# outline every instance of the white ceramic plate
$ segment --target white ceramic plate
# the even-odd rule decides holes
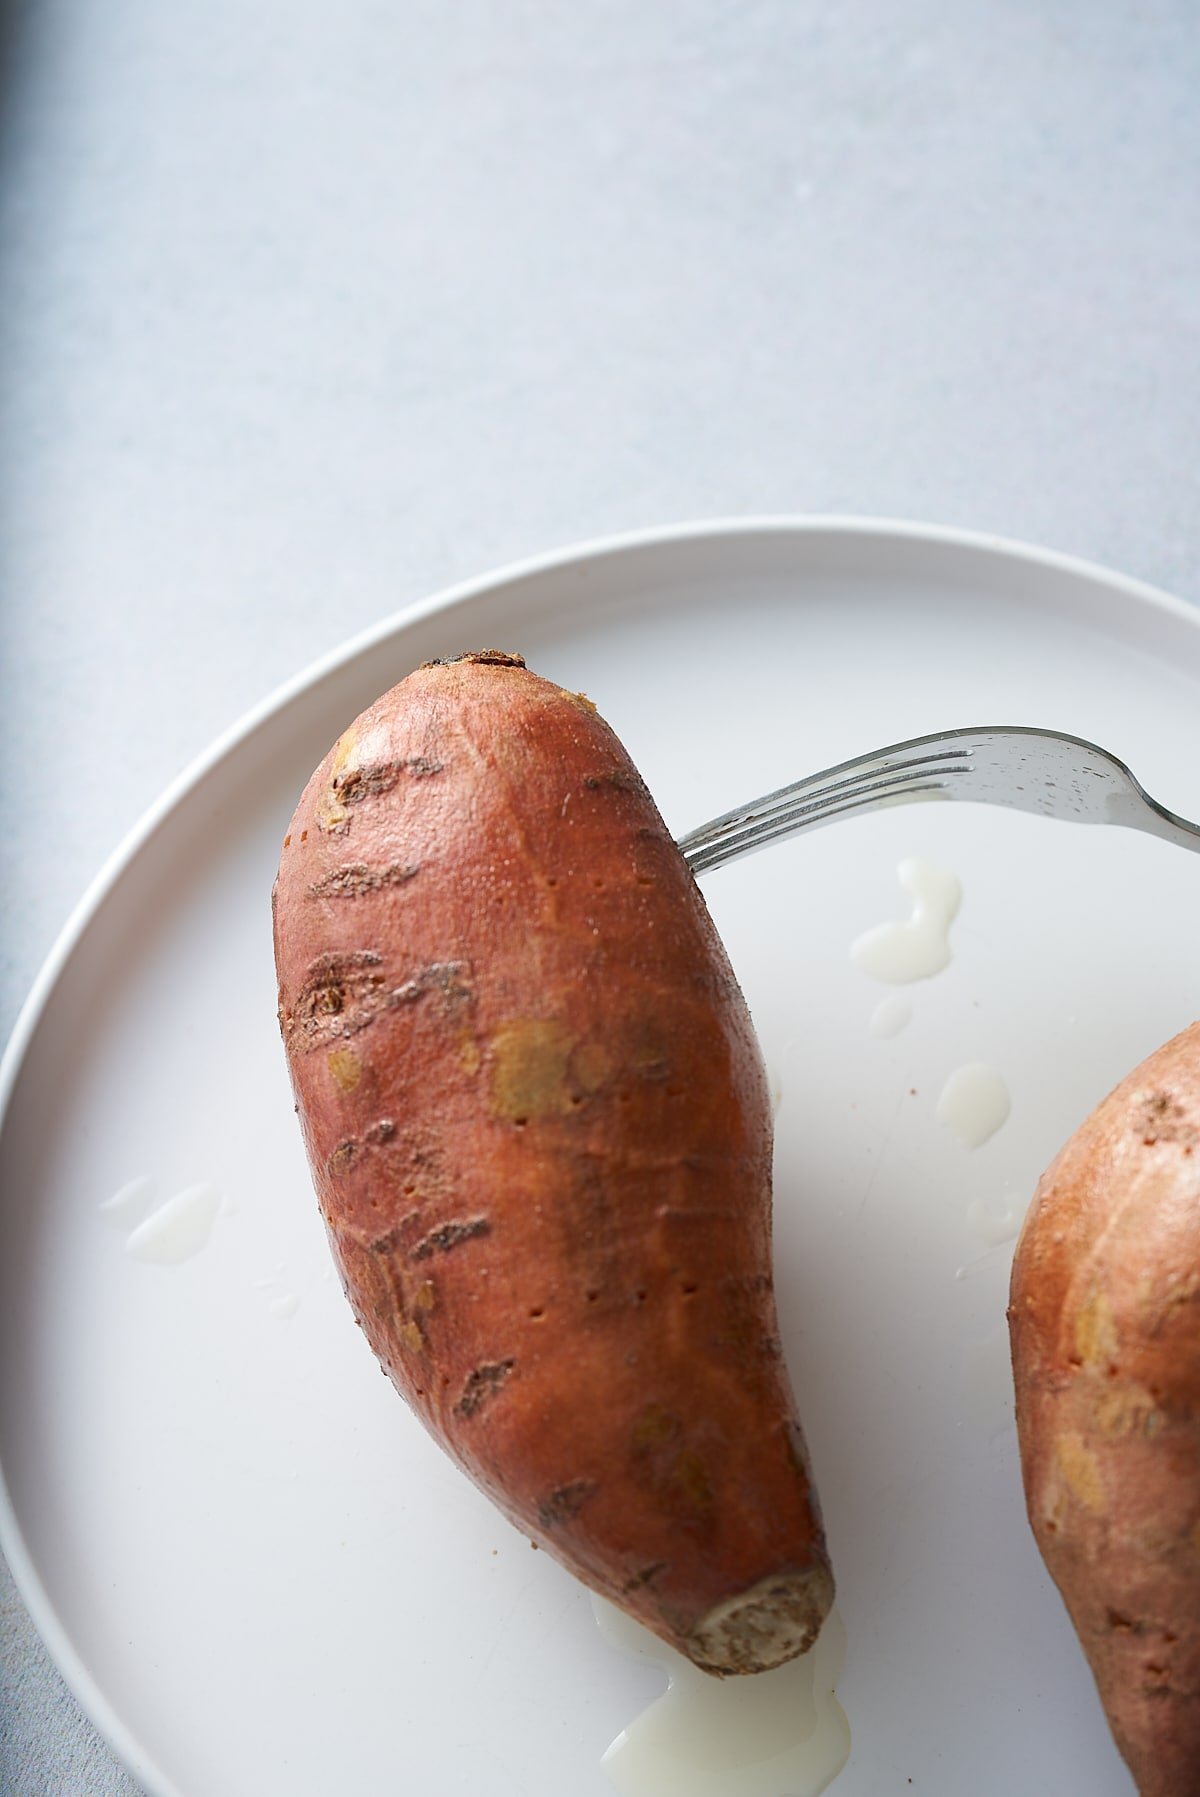
[[[490,644],[520,648],[538,671],[591,695],[622,736],[679,832],[761,790],[869,747],[941,727],[1003,722],[1054,726],[1110,745],[1169,806],[1200,817],[1200,614],[1100,571],[990,541],[873,524],[767,522],[676,531],[591,548],[491,578],[416,608],[321,666],[261,709],[173,790],[97,881],[39,983],[6,1060],[0,1160],[0,1457],[7,1488],[3,1542],[38,1624],[83,1703],[150,1793],[188,1797],[384,1797],[410,1789],[534,1797],[604,1793],[601,1753],[663,1683],[600,1639],[585,1591],[509,1529],[429,1442],[375,1368],[329,1271],[275,1028],[268,897],[283,828],[308,771],[356,711],[426,656]],[[785,1339],[821,1487],[850,1648],[841,1693],[855,1742],[838,1797],[1035,1791],[1128,1792],[1074,1639],[1024,1523],[1005,1366],[1006,1244],[989,1250],[979,1220],[1025,1198],[1057,1145],[1126,1069],[1196,1015],[1200,859],[1131,832],[1082,829],[980,807],[925,805],[843,823],[714,874],[704,882],[780,1086],[776,1252]],[[895,867],[912,853],[957,871],[965,889],[950,969],[911,991],[914,1021],[891,1041],[872,1037],[867,1022],[882,993],[848,959],[857,933],[905,910]],[[200,1181],[224,1197],[207,1246],[177,1266],[137,1260],[100,1204],[140,1177],[158,1200]],[[1011,1088],[1012,1117],[982,1149],[966,1150],[934,1117],[941,1082],[967,1060],[995,1065]]]

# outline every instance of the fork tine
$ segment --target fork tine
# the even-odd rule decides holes
[[[829,792],[823,797],[802,801],[764,813],[760,808],[743,817],[744,828],[715,837],[704,831],[702,841],[682,840],[680,846],[692,870],[698,873],[791,834],[801,827],[812,830],[861,808],[878,809],[888,804],[918,799],[934,799],[950,797],[942,781],[918,776],[894,780],[877,780]],[[948,773],[969,771],[965,769],[949,769]]]
[[[925,756],[910,755],[905,752],[946,738],[932,737],[909,740],[872,755],[841,763],[759,797],[752,805],[732,810],[680,838],[680,846],[687,853],[724,838],[732,832],[784,808],[791,812],[808,800],[824,799],[872,780],[890,783],[893,778],[969,771],[971,748],[946,746],[938,753]]]
[[[853,773],[840,780],[830,780],[822,774],[784,788],[760,801],[749,811],[727,814],[731,822],[761,817],[774,810],[791,809],[808,798],[816,800],[861,787],[867,782],[890,786],[907,778],[918,779],[969,771],[966,765],[968,750],[954,750],[942,755],[898,760],[889,755],[875,757],[856,765]]]
[[[859,794],[879,793],[882,798],[902,784],[969,772],[969,749],[948,749],[943,754],[899,759],[896,752],[887,752],[852,763],[845,763],[767,794],[749,806],[727,813],[681,838],[680,846],[689,858],[710,845],[728,842],[751,826],[758,827],[777,817],[800,818],[810,806],[815,811],[843,798],[856,799]]]

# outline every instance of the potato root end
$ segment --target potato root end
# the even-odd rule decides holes
[[[683,1650],[699,1669],[721,1677],[768,1671],[811,1650],[832,1607],[835,1593],[833,1577],[827,1566],[819,1564],[797,1571],[772,1575],[710,1609],[693,1630]]]

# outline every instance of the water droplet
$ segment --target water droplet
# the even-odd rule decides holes
[[[913,1014],[911,1004],[899,995],[891,995],[880,1002],[873,1011],[868,1026],[871,1035],[878,1038],[891,1038],[899,1034],[910,1022]]]
[[[937,1101],[936,1115],[969,1149],[981,1146],[1000,1128],[1010,1114],[1011,1102],[1005,1082],[997,1070],[983,1063],[968,1063],[950,1074]]]
[[[147,1176],[138,1176],[120,1187],[117,1192],[99,1204],[98,1211],[102,1217],[116,1228],[125,1231],[139,1221],[148,1209],[153,1197],[153,1181]]]

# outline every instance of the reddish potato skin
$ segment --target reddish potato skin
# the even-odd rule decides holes
[[[273,900],[280,1020],[314,1183],[345,1289],[368,1341],[402,1395],[455,1460],[518,1526],[588,1583],[711,1672],[755,1671],[808,1649],[832,1601],[833,1587],[807,1456],[778,1338],[771,1272],[772,1121],[766,1080],[751,1020],[697,886],[630,759],[589,701],[536,676],[516,657],[488,651],[421,667],[352,724],[306,786],[286,838]]]
[[[1200,1792],[1200,1024],[1194,1024],[1143,1063],[1094,1112],[1043,1176],[1015,1252],[1009,1311],[1019,1438],[1027,1505],[1037,1543],[1066,1604],[1092,1668],[1113,1734],[1143,1797],[1197,1797]]]

